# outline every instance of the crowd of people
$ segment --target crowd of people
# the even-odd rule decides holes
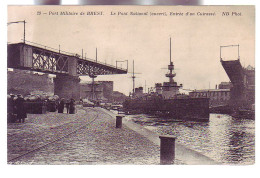
[[[9,122],[15,122],[17,120],[21,123],[23,123],[24,122],[27,115],[26,109],[24,103],[25,101],[21,94],[16,96],[14,95],[8,95],[7,104],[7,117]]]
[[[63,97],[58,103],[57,105],[58,113],[64,113],[64,108],[66,108],[66,112],[70,114],[75,114],[75,101],[74,99],[68,100],[67,99],[67,103]]]
[[[24,123],[26,118],[27,118],[27,113],[31,111],[26,107],[29,106],[28,103],[37,103],[41,102],[44,104],[40,105],[41,106],[52,105],[52,107],[49,107],[48,111],[53,112],[57,111],[58,109],[58,113],[64,113],[64,109],[66,108],[66,113],[69,114],[75,114],[76,110],[75,104],[75,100],[73,98],[69,100],[65,100],[64,98],[61,99],[57,98],[54,100],[42,100],[38,98],[35,100],[29,100],[28,98],[24,98],[21,94],[15,95],[11,94],[7,96],[7,116],[8,122],[14,123],[15,122]],[[33,106],[38,107],[40,106],[38,105],[34,104]]]

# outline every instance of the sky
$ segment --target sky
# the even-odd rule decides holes
[[[220,46],[227,45],[240,45],[240,59],[242,66],[255,66],[255,15],[253,6],[200,6],[194,7],[174,6],[133,6],[129,7],[123,6],[109,6],[105,7],[97,6],[65,6],[61,7],[41,6],[9,6],[8,11],[8,22],[26,20],[26,40],[54,48],[58,49],[60,44],[61,50],[81,54],[83,48],[83,53],[89,58],[95,59],[96,47],[98,50],[98,61],[115,65],[117,60],[128,60],[129,71],[132,72],[133,68],[133,59],[135,64],[136,80],[135,87],[141,87],[153,87],[155,83],[161,83],[169,80],[165,76],[169,62],[170,50],[169,40],[172,39],[172,60],[175,66],[176,75],[175,80],[178,84],[183,84],[183,89],[202,89],[215,88],[215,85],[223,81],[229,81],[228,77],[220,63]],[[128,94],[132,89],[132,85],[131,74],[99,76],[95,80],[110,80],[114,81],[114,90]],[[23,23],[19,24],[13,24],[8,26],[8,42],[13,43],[21,42],[23,38]],[[51,12],[60,12],[67,11],[73,12],[102,11],[104,15],[100,16],[74,15],[70,16],[58,15],[48,15]],[[110,15],[112,12],[147,12],[160,13],[166,12],[168,16]],[[237,59],[237,48],[224,48],[222,54],[223,60],[233,60]],[[231,12],[241,13],[241,16],[223,16],[223,12]],[[198,12],[203,13],[215,13],[215,16],[201,16],[197,15]],[[179,12],[184,14],[184,16],[170,16],[170,12]],[[90,77],[81,77],[82,81],[90,81]],[[37,11],[46,12],[47,15],[37,15]],[[117,64],[126,69],[126,62]],[[196,14],[193,16],[186,16],[187,12]]]

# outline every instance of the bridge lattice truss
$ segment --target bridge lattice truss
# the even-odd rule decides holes
[[[128,72],[126,70],[98,62],[93,61],[89,60],[81,59],[77,56],[68,55],[42,48],[22,43],[12,44],[8,45],[8,67],[13,68],[24,69],[42,72],[46,73],[59,74],[69,74],[69,67],[75,67],[76,74],[77,75],[82,75],[95,76],[100,75],[119,74],[123,74]],[[70,64],[70,60],[75,61]],[[72,64],[73,66],[68,66]],[[73,64],[77,64],[75,66]]]
[[[106,66],[102,65],[99,65],[92,62],[83,60],[79,60],[77,64],[77,74],[80,75],[87,75],[93,77],[91,76],[103,75],[107,75],[119,73],[116,70],[111,67]]]
[[[68,73],[68,61],[69,57],[61,54],[46,50],[37,48],[32,48],[32,69],[36,69],[38,71],[56,73]]]

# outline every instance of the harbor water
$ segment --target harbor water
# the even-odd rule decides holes
[[[220,114],[210,114],[210,118],[208,122],[181,121],[177,121],[172,119],[166,119],[154,117],[142,114],[143,115],[128,115],[126,118],[142,126],[159,134],[173,135],[177,137],[177,142],[191,149],[201,153],[205,155],[222,164],[230,164],[247,165],[254,164],[255,160],[255,120],[234,118],[228,115]]]

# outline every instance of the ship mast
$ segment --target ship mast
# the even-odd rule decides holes
[[[134,59],[133,62],[133,72],[129,72],[132,73],[132,76],[131,76],[133,83],[132,96],[136,95],[135,94],[135,79],[137,78],[136,75],[137,74],[142,74],[140,73],[136,73],[134,69]]]
[[[134,59],[133,61],[133,73],[132,77],[133,81],[133,96],[135,92],[135,80],[136,76],[135,78],[134,67]]]
[[[169,78],[169,83],[171,84],[175,83],[174,82],[173,78],[176,76],[176,73],[173,73],[174,67],[173,63],[171,59],[171,37],[170,39],[170,64],[168,66],[169,73],[165,74],[167,75],[165,76]]]

